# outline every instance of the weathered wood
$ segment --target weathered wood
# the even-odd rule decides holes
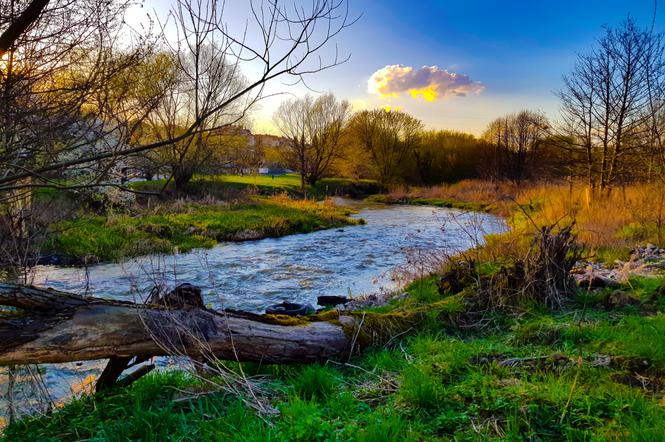
[[[145,303],[159,305],[169,309],[181,309],[189,307],[205,307],[200,288],[187,283],[179,285],[173,290],[165,294],[161,293],[156,285]],[[99,392],[109,388],[116,384],[123,372],[130,367],[130,362],[135,358],[115,356],[110,358],[105,368],[96,383],[95,389]],[[133,366],[149,359],[151,356],[136,357]]]
[[[99,377],[96,382],[95,388],[98,392],[112,387],[128,366],[132,358],[130,357],[120,357],[112,356],[109,360],[105,368]]]
[[[174,310],[156,305],[150,305],[88,297],[52,290],[9,284],[0,284],[0,305],[15,307],[18,311],[0,319],[0,365],[47,363],[154,355],[159,356],[178,354],[203,359],[213,356],[221,359],[270,363],[309,362],[346,354],[350,349],[350,338],[345,331],[354,328],[355,318],[342,316],[335,322],[305,322],[301,325],[281,325],[262,320],[261,316],[218,311],[190,306]]]
[[[141,366],[118,381],[114,384],[119,387],[126,387],[132,384],[139,379],[153,371],[157,366],[153,364],[149,364],[147,365]]]

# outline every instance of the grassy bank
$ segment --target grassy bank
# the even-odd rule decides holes
[[[47,243],[46,250],[77,260],[108,261],[134,256],[156,253],[186,252],[194,248],[211,247],[221,241],[238,241],[281,236],[294,233],[304,233],[358,223],[347,215],[351,213],[346,209],[339,208],[328,202],[319,203],[308,200],[293,200],[283,196],[271,197],[256,197],[246,202],[229,204],[213,201],[209,203],[180,201],[143,210],[129,214],[110,214],[106,216],[85,216],[78,219],[60,223]]]
[[[644,240],[659,239],[657,230],[639,230],[647,235],[622,234],[631,226],[658,226],[644,205],[654,206],[654,195],[634,188],[593,201],[585,201],[585,194],[562,187],[528,187],[505,199],[491,198],[491,187],[471,188],[466,184],[431,191],[429,198],[475,195],[469,202],[485,202],[508,216],[514,231],[488,238],[487,244],[449,262],[442,273],[409,284],[407,294],[371,311],[366,324],[371,324],[382,313],[386,321],[397,321],[417,311],[421,322],[402,331],[386,326],[394,335],[385,346],[371,348],[350,360],[339,360],[311,366],[268,366],[228,364],[243,386],[245,375],[255,383],[254,395],[230,395],[185,373],[158,373],[126,388],[72,402],[50,416],[31,418],[16,422],[6,430],[5,440],[181,440],[296,441],[563,440],[658,441],[665,435],[665,320],[665,280],[661,277],[632,277],[618,288],[593,290],[570,289],[560,305],[552,306],[539,288],[552,277],[537,266],[552,261],[540,258],[533,234],[553,221],[564,223],[576,218],[575,233],[595,250],[617,250]],[[259,414],[246,404],[259,399],[279,413]]]
[[[212,176],[208,175],[195,177],[187,186],[186,193],[202,196],[206,195],[221,196],[236,192],[247,192],[264,195],[274,195],[286,193],[292,196],[302,197],[300,175],[296,174],[286,174],[284,175],[224,175]],[[306,185],[306,193],[309,198],[324,198],[328,196],[339,196],[362,197],[378,193],[381,189],[375,180],[354,180],[343,178],[323,178],[314,185]],[[145,191],[160,191],[166,184],[166,180],[153,180],[155,181],[137,182],[132,184],[133,189]],[[170,184],[166,186],[166,190],[173,190]]]
[[[665,247],[665,189],[661,186],[644,184],[621,187],[604,194],[593,193],[584,185],[525,183],[519,186],[509,183],[494,183],[476,180],[467,180],[455,184],[424,188],[397,188],[384,195],[379,195],[370,198],[381,202],[403,204],[419,204],[459,208],[466,210],[487,211],[506,217],[511,228],[513,245],[530,232],[543,226],[575,222],[579,241],[588,247],[589,254],[597,260],[611,263],[616,259],[627,260],[633,247],[638,244],[652,243],[658,246]],[[501,238],[502,243],[511,235]]]
[[[658,246],[665,246],[665,188],[661,185],[648,185],[644,184],[616,188],[610,194],[594,195],[585,186],[549,185],[526,186],[519,194],[517,200],[521,208],[515,211],[511,221],[516,231],[523,231],[535,225],[540,226],[557,222],[564,223],[574,221],[580,242],[588,246],[598,260],[612,262],[616,259],[627,260],[633,247],[638,244],[652,243]]]
[[[455,208],[465,210],[490,212],[500,215],[508,215],[512,213],[515,199],[520,192],[519,187],[507,182],[501,183],[493,183],[488,181],[474,180],[466,180],[456,183],[425,188],[411,187],[395,187],[388,192],[383,194],[370,196],[367,200],[391,204],[408,204]]]
[[[6,431],[5,440],[139,440],[338,441],[507,440],[660,440],[665,432],[665,404],[661,395],[665,380],[665,316],[644,316],[641,306],[652,305],[665,306],[660,280],[636,279],[624,288],[639,297],[640,305],[611,310],[601,308],[605,292],[596,294],[592,300],[580,294],[565,311],[551,312],[535,309],[518,317],[497,314],[491,328],[464,331],[437,321],[427,321],[417,333],[384,349],[376,349],[350,361],[310,366],[262,366],[243,364],[244,375],[256,377],[257,393],[280,413],[275,415],[259,415],[233,396],[211,390],[210,386],[182,373],[162,373],[143,379],[130,388],[73,402],[49,417],[21,420]],[[384,308],[398,311],[406,305],[425,304],[444,299],[431,279],[410,286],[411,297]],[[609,355],[610,364],[601,363]]]
[[[388,204],[420,205],[447,208],[454,208],[467,211],[488,212],[492,210],[492,204],[485,202],[467,202],[441,198],[429,198],[416,196],[398,197],[391,195],[378,194],[367,197],[365,200],[369,202]]]

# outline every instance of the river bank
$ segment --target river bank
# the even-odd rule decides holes
[[[302,233],[363,223],[361,219],[349,218],[353,210],[337,207],[331,202],[318,202],[306,200],[292,200],[285,196],[269,197],[254,197],[245,201],[228,203],[212,200],[205,202],[185,200],[144,209],[128,214],[121,213],[104,216],[86,216],[73,220],[59,223],[45,245],[47,257],[42,263],[57,263],[76,264],[114,261],[137,256],[162,253],[187,252],[196,248],[209,248],[222,241],[244,241]]]
[[[33,283],[38,286],[46,286],[61,290],[131,301],[142,300],[155,284],[170,287],[183,282],[194,282],[202,288],[206,302],[217,307],[223,306],[260,313],[269,305],[285,301],[315,304],[319,295],[338,295],[355,297],[394,290],[408,278],[412,279],[436,264],[429,262],[430,258],[453,254],[476,246],[485,233],[496,234],[506,230],[503,220],[488,214],[472,214],[453,209],[412,206],[369,205],[357,200],[335,199],[335,210],[350,211],[349,224],[341,227],[254,241],[224,242],[207,249],[195,249],[177,254],[147,255],[115,262],[101,263],[85,267],[39,266],[35,268]]]
[[[543,440],[659,440],[665,430],[665,411],[662,400],[665,353],[660,338],[665,330],[663,315],[645,316],[634,306],[606,309],[592,298],[579,295],[564,312],[530,311],[518,317],[497,313],[490,327],[461,329],[450,322],[432,317],[417,331],[385,348],[376,349],[349,361],[330,361],[323,365],[275,366],[227,363],[225,380],[213,377],[204,381],[184,372],[170,372],[151,375],[126,388],[72,402],[50,416],[25,419],[7,428],[4,440],[212,440],[323,440],[408,441],[467,439],[496,440],[537,438]],[[433,279],[409,286],[409,299],[395,302],[390,308],[395,311],[415,302],[421,305],[439,302],[450,295],[441,294]],[[663,303],[660,280],[634,279],[624,288],[638,294],[641,301]],[[223,387],[229,381],[252,388],[233,393]]]
[[[635,247],[650,243],[660,247],[665,246],[665,206],[662,186],[657,183],[625,185],[603,193],[590,189],[583,183],[556,182],[550,183],[535,182],[518,184],[507,182],[495,182],[480,180],[465,180],[460,182],[425,188],[396,188],[385,194],[374,197],[385,203],[410,204],[423,204],[456,207],[466,210],[479,210],[505,217],[513,233],[500,241],[526,246],[518,238],[545,226],[557,224],[562,225],[574,223],[579,242],[587,248],[589,261],[601,262],[611,266],[616,260],[627,261]]]
[[[407,328],[387,344],[346,361],[329,361],[324,364],[280,367],[230,363],[226,378],[202,381],[187,373],[160,373],[141,380],[132,387],[73,402],[48,418],[24,419],[6,431],[6,440],[74,440],[78,438],[162,440],[366,440],[370,441],[437,440],[659,440],[665,432],[665,347],[661,337],[665,330],[665,282],[657,269],[647,275],[630,274],[610,287],[579,287],[562,294],[562,305],[545,304],[546,296],[527,287],[540,279],[526,279],[520,269],[528,268],[539,253],[536,236],[558,206],[556,200],[532,200],[514,206],[510,219],[512,232],[487,236],[486,244],[452,257],[435,275],[418,279],[377,307],[364,307],[366,311],[398,318],[415,310],[427,312],[417,327]],[[660,250],[656,246],[637,249],[636,268],[643,270]],[[610,234],[604,243],[597,242],[594,249],[619,247],[616,241],[629,241]],[[251,385],[251,389],[230,390],[211,386],[211,380],[222,386],[232,378],[235,385]],[[614,302],[627,297],[631,302]],[[576,229],[575,234],[590,234]]]
[[[336,206],[354,209],[353,219],[363,218],[367,223],[274,238],[236,243],[225,242],[208,249],[200,249],[174,255],[146,256],[121,261],[80,267],[38,266],[35,270],[33,285],[65,291],[127,301],[142,302],[156,284],[167,289],[184,282],[194,283],[202,289],[205,305],[217,309],[224,307],[260,313],[268,306],[285,301],[316,305],[318,296],[332,294],[362,299],[364,295],[375,294],[379,298],[398,289],[406,278],[413,278],[425,271],[430,257],[457,253],[475,246],[484,233],[499,233],[505,230],[503,220],[487,214],[469,214],[456,210],[418,206],[388,206],[380,204],[366,204],[357,200],[335,199]],[[101,371],[103,365],[84,362],[79,367],[54,365],[42,366],[42,380],[56,399],[70,397],[70,384],[89,383]],[[23,384],[27,393],[31,386]]]
[[[300,178],[298,174],[272,175],[244,175],[196,176],[185,188],[177,190],[165,180],[139,181],[128,184],[136,194],[116,195],[112,192],[81,196],[74,193],[57,193],[47,190],[40,191],[36,198],[52,216],[46,218],[49,225],[44,239],[38,247],[42,251],[37,263],[60,265],[87,265],[92,263],[116,261],[148,254],[186,252],[198,248],[209,248],[222,241],[247,241],[345,226],[363,222],[349,217],[353,210],[348,208],[339,208],[326,199],[338,196],[362,198],[381,190],[375,181],[337,178],[323,178],[314,185],[307,185],[303,194],[300,187]]]

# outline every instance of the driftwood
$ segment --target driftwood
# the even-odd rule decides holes
[[[135,303],[80,296],[66,292],[2,283],[0,287],[0,306],[11,307],[0,314],[0,365],[51,363],[114,358],[115,363],[107,367],[111,384],[117,379],[119,369],[127,366],[128,358],[140,359],[148,356],[185,355],[199,360],[218,359],[272,363],[292,363],[311,362],[351,353],[356,317],[341,315],[333,321],[292,321],[296,325],[282,325],[259,315],[243,314],[239,312],[218,312],[199,306],[180,304],[174,309],[164,305]]]
[[[606,276],[600,274],[594,273],[590,273],[579,280],[578,284],[581,288],[585,289],[606,288],[620,288],[621,284],[616,280]]]
[[[178,285],[174,290],[165,294],[161,293],[158,286],[154,287],[145,304],[152,304],[157,305],[171,309],[181,309],[189,307],[204,308],[204,302],[202,297],[200,288],[187,283]],[[126,370],[132,367],[148,361],[151,357],[146,355],[140,356],[133,357],[126,357],[114,356],[110,358],[105,368],[97,380],[95,388],[98,392],[112,387],[116,385],[118,380]],[[154,369],[155,365],[148,365],[139,368],[123,379],[123,382],[128,385]]]

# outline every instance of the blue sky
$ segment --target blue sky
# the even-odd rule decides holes
[[[349,99],[357,108],[385,106],[398,107],[415,115],[431,127],[453,129],[480,134],[489,121],[502,114],[527,108],[542,111],[555,120],[559,107],[554,93],[561,85],[561,77],[573,67],[576,52],[586,52],[602,32],[602,25],[617,25],[629,14],[645,27],[651,23],[654,7],[653,0],[622,1],[572,0],[547,1],[483,0],[452,1],[434,0],[350,0],[352,15],[362,15],[358,23],[344,32],[336,41],[342,52],[351,54],[350,62],[309,78],[310,87],[318,91],[331,91],[341,98]],[[388,96],[368,93],[368,81],[375,72],[391,64],[414,68],[412,74],[423,66],[438,66],[434,75],[439,77],[455,73],[468,83],[482,83],[464,96],[440,94],[434,101],[427,101],[420,96],[415,98],[405,91]],[[270,118],[281,98],[266,100],[253,117],[258,130],[270,130]],[[665,2],[657,13],[656,28],[665,29]],[[227,21],[245,21],[232,6],[228,11]],[[229,0],[227,4],[239,3],[246,4],[247,0]],[[304,93],[303,88],[292,88],[296,95]]]

